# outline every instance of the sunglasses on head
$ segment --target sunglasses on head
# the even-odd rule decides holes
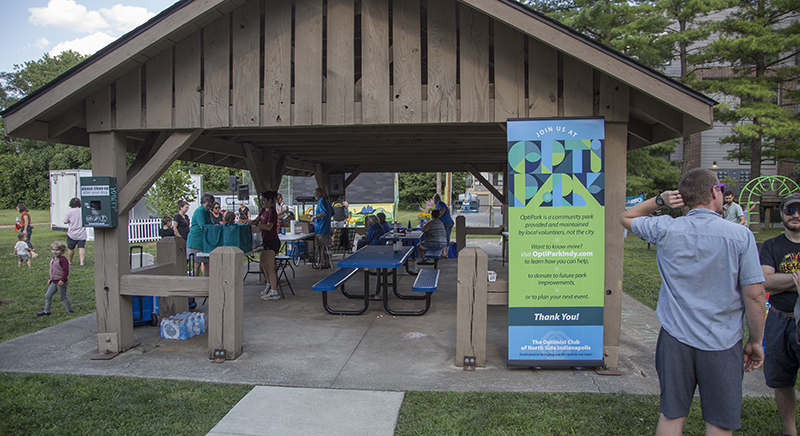
[[[784,216],[785,215],[790,216],[796,214],[794,213],[800,212],[800,209],[793,207],[787,207],[783,209]]]
[[[720,192],[725,192],[725,184],[718,184],[714,185],[715,188],[719,188]]]

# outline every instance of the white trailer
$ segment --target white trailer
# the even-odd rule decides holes
[[[79,196],[80,188],[80,177],[92,177],[92,170],[77,169],[75,170],[50,170],[50,192],[51,196],[50,211],[51,221],[50,225],[52,230],[67,231],[68,227],[63,221],[70,209],[69,204],[71,199]],[[87,237],[90,242],[94,240],[94,228],[87,228]]]

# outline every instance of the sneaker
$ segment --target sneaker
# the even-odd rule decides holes
[[[266,295],[270,292],[271,288],[270,284],[267,284],[264,290],[260,291],[260,296],[262,296]]]
[[[269,300],[275,300],[280,299],[280,296],[277,291],[273,290],[270,290],[269,292],[260,296],[261,299],[266,301]]]
[[[36,316],[48,316],[52,313],[43,311],[41,312],[36,313]]]
[[[74,310],[70,309],[69,309],[64,312],[68,314],[74,313]]]

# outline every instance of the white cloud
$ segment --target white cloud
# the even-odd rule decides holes
[[[30,15],[28,21],[32,24],[40,26],[46,26],[51,25],[68,29],[76,32],[85,33],[93,33],[101,29],[111,27],[108,23],[98,11],[88,11],[85,6],[77,3],[73,0],[50,0],[45,8],[29,8]]]
[[[125,33],[137,27],[156,15],[155,13],[148,11],[145,7],[125,6],[121,4],[117,4],[108,9],[103,7],[99,10],[102,15],[114,24],[115,30],[121,33]]]
[[[72,50],[85,55],[91,55],[100,49],[106,46],[117,39],[103,32],[96,32],[93,34],[85,37],[59,43],[54,48],[50,50],[49,54],[53,56],[57,55],[66,50]]]
[[[38,48],[39,49],[43,49],[47,47],[50,43],[46,38],[42,37],[43,38],[39,38],[34,42],[34,46]]]

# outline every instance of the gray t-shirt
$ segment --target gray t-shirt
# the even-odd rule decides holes
[[[741,287],[764,282],[764,278],[754,236],[746,227],[724,221],[716,212],[702,208],[695,208],[684,217],[676,218],[668,216],[634,218],[631,225],[633,233],[645,240],[657,246],[657,262],[662,281],[656,313],[663,328],[680,342],[703,351],[719,351],[729,349],[742,339],[744,332],[744,301]]]
[[[744,216],[743,210],[739,204],[732,202],[730,206],[723,210],[723,219],[736,223],[740,223],[739,217]]]

